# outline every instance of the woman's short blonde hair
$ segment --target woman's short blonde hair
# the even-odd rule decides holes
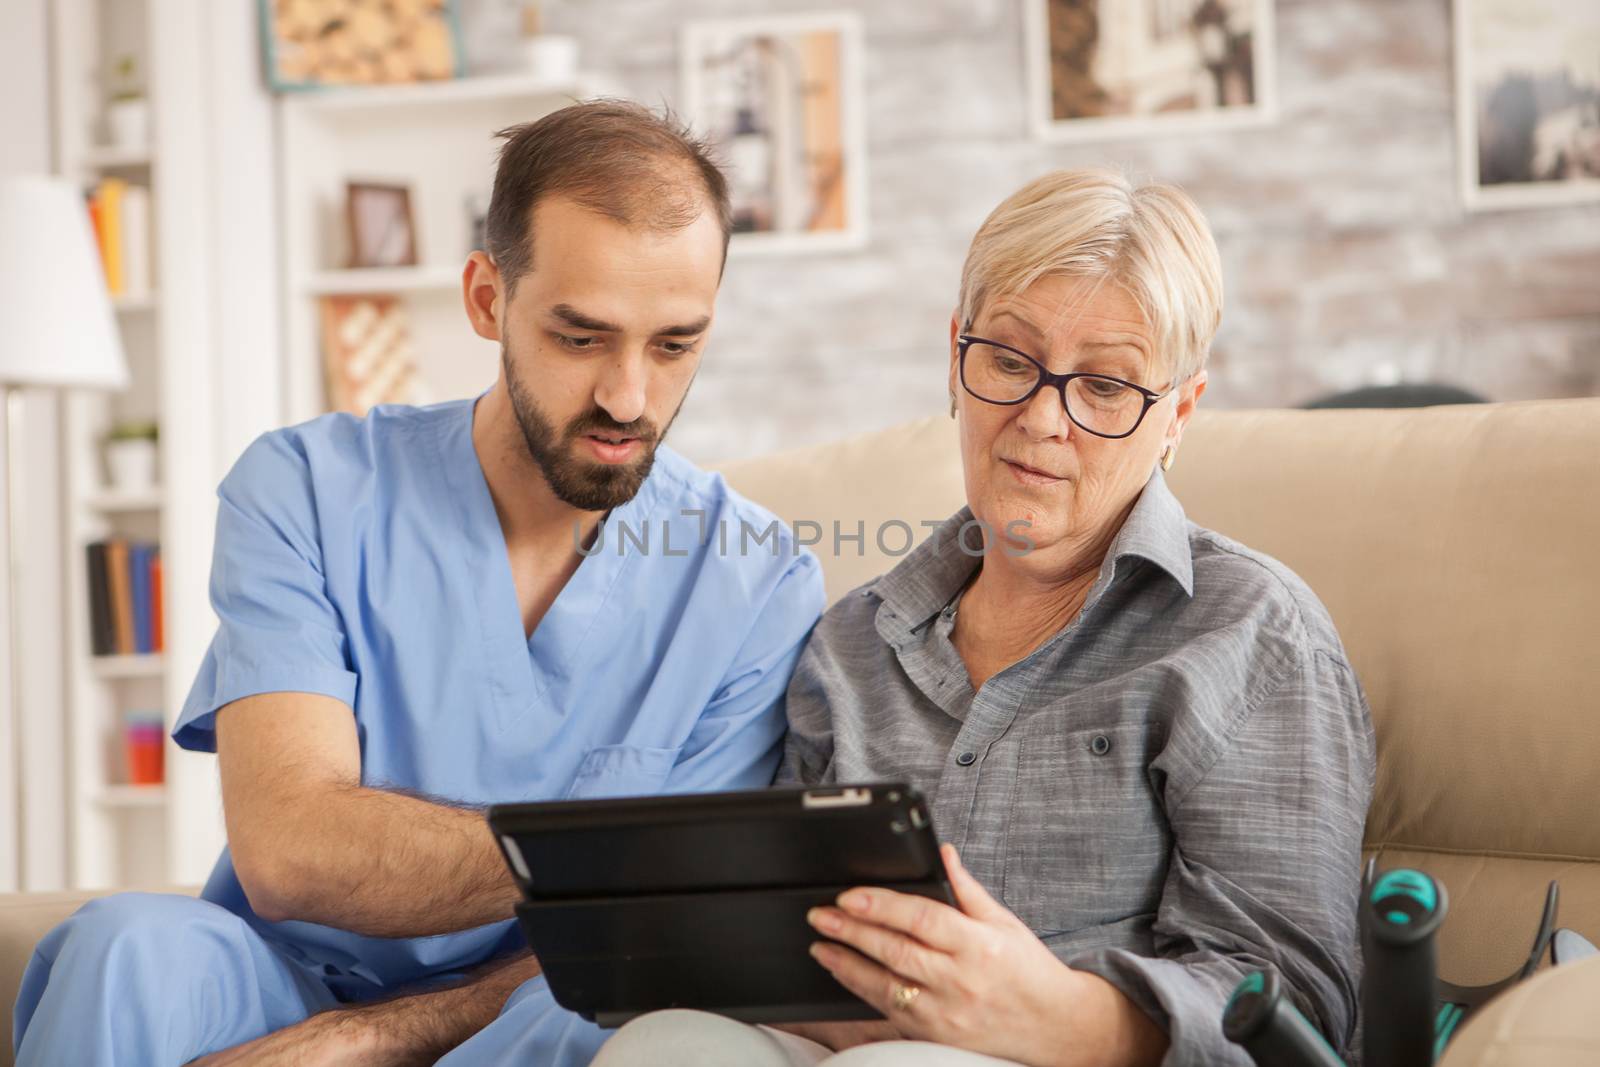
[[[983,222],[973,239],[962,271],[959,310],[963,330],[969,328],[989,301],[1019,293],[1043,276],[1062,275],[1108,281],[1121,285],[1141,307],[1162,354],[1172,361],[1176,382],[1187,379],[1203,367],[1221,317],[1223,288],[1220,259],[1213,235],[1195,202],[1177,187],[1161,184],[1136,185],[1120,172],[1101,169],[1058,170],[1032,181],[1002,202]]]

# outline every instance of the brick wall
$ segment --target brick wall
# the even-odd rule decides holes
[[[1185,187],[1204,208],[1221,245],[1229,294],[1205,404],[1226,407],[1293,405],[1326,392],[1396,378],[1448,380],[1499,399],[1600,394],[1600,205],[1467,214],[1456,193],[1451,30],[1449,0],[1277,0],[1278,122],[1263,128],[1073,145],[1040,144],[1029,137],[1024,99],[1023,27],[1019,0],[819,0],[812,4],[702,0],[551,0],[545,13],[549,29],[581,38],[584,64],[642,101],[678,100],[677,27],[690,18],[851,7],[863,13],[866,35],[866,108],[870,185],[870,245],[860,252],[734,260],[724,285],[712,345],[672,442],[697,460],[747,455],[819,441],[944,409],[947,326],[966,243],[985,214],[1015,187],[1052,168],[1107,163]]]

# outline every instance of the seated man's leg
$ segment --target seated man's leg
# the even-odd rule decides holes
[[[494,1067],[501,1064],[512,1065],[539,1064],[543,1067],[578,1067],[589,1064],[595,1053],[611,1033],[560,1007],[554,1000],[544,979],[541,975],[522,984],[508,999],[495,1021],[438,1061],[436,1067]]]
[[[215,904],[182,896],[127,893],[91,901],[39,943],[24,975],[15,1011],[14,1040],[18,1064],[131,1065],[169,1067],[263,1036],[334,1004],[333,995],[313,977],[279,955],[241,919]]]

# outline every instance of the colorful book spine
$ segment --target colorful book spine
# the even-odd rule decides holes
[[[123,273],[123,295],[130,297],[147,298],[152,292],[152,257],[151,236],[152,232],[151,199],[148,188],[130,184],[124,188],[121,200],[121,265]]]
[[[104,269],[106,243],[105,222],[98,188],[90,192],[86,202],[92,228],[103,267]]]
[[[150,546],[136,543],[129,546],[129,574],[132,608],[132,618],[134,634],[134,652],[148,655],[152,650],[152,636],[150,624]]]
[[[88,575],[88,592],[90,600],[91,648],[94,655],[108,655],[114,652],[114,637],[111,602],[106,554],[106,545],[102,542],[95,542],[86,547]]]
[[[96,195],[99,201],[103,237],[101,249],[108,290],[113,297],[123,295],[126,291],[126,279],[124,267],[124,246],[123,223],[124,199],[127,183],[117,178],[102,179]]]
[[[128,544],[121,540],[111,540],[106,547],[112,609],[113,630],[115,635],[114,650],[119,655],[133,654],[135,647]]]
[[[154,654],[164,651],[163,575],[159,546],[151,543],[132,543],[120,537],[86,545],[92,653],[96,655]]]
[[[151,585],[150,607],[152,639],[152,651],[159,653],[164,651],[163,573],[160,550],[158,546],[152,551],[151,562]]]

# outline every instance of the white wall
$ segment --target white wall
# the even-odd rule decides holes
[[[19,483],[21,639],[22,685],[22,822],[17,819],[17,787],[10,731],[0,731],[0,888],[53,889],[66,885],[66,807],[64,711],[63,540],[58,402],[51,391],[26,390],[22,401],[20,427],[26,446]],[[53,165],[51,128],[47,0],[8,0],[0,6],[0,100],[13,102],[0,110],[0,175],[51,172]],[[11,704],[8,575],[0,568],[0,723],[9,722]],[[15,860],[19,828],[24,849],[20,877]],[[0,562],[8,558],[7,531],[0,529]],[[4,478],[4,439],[0,436],[0,478]]]

